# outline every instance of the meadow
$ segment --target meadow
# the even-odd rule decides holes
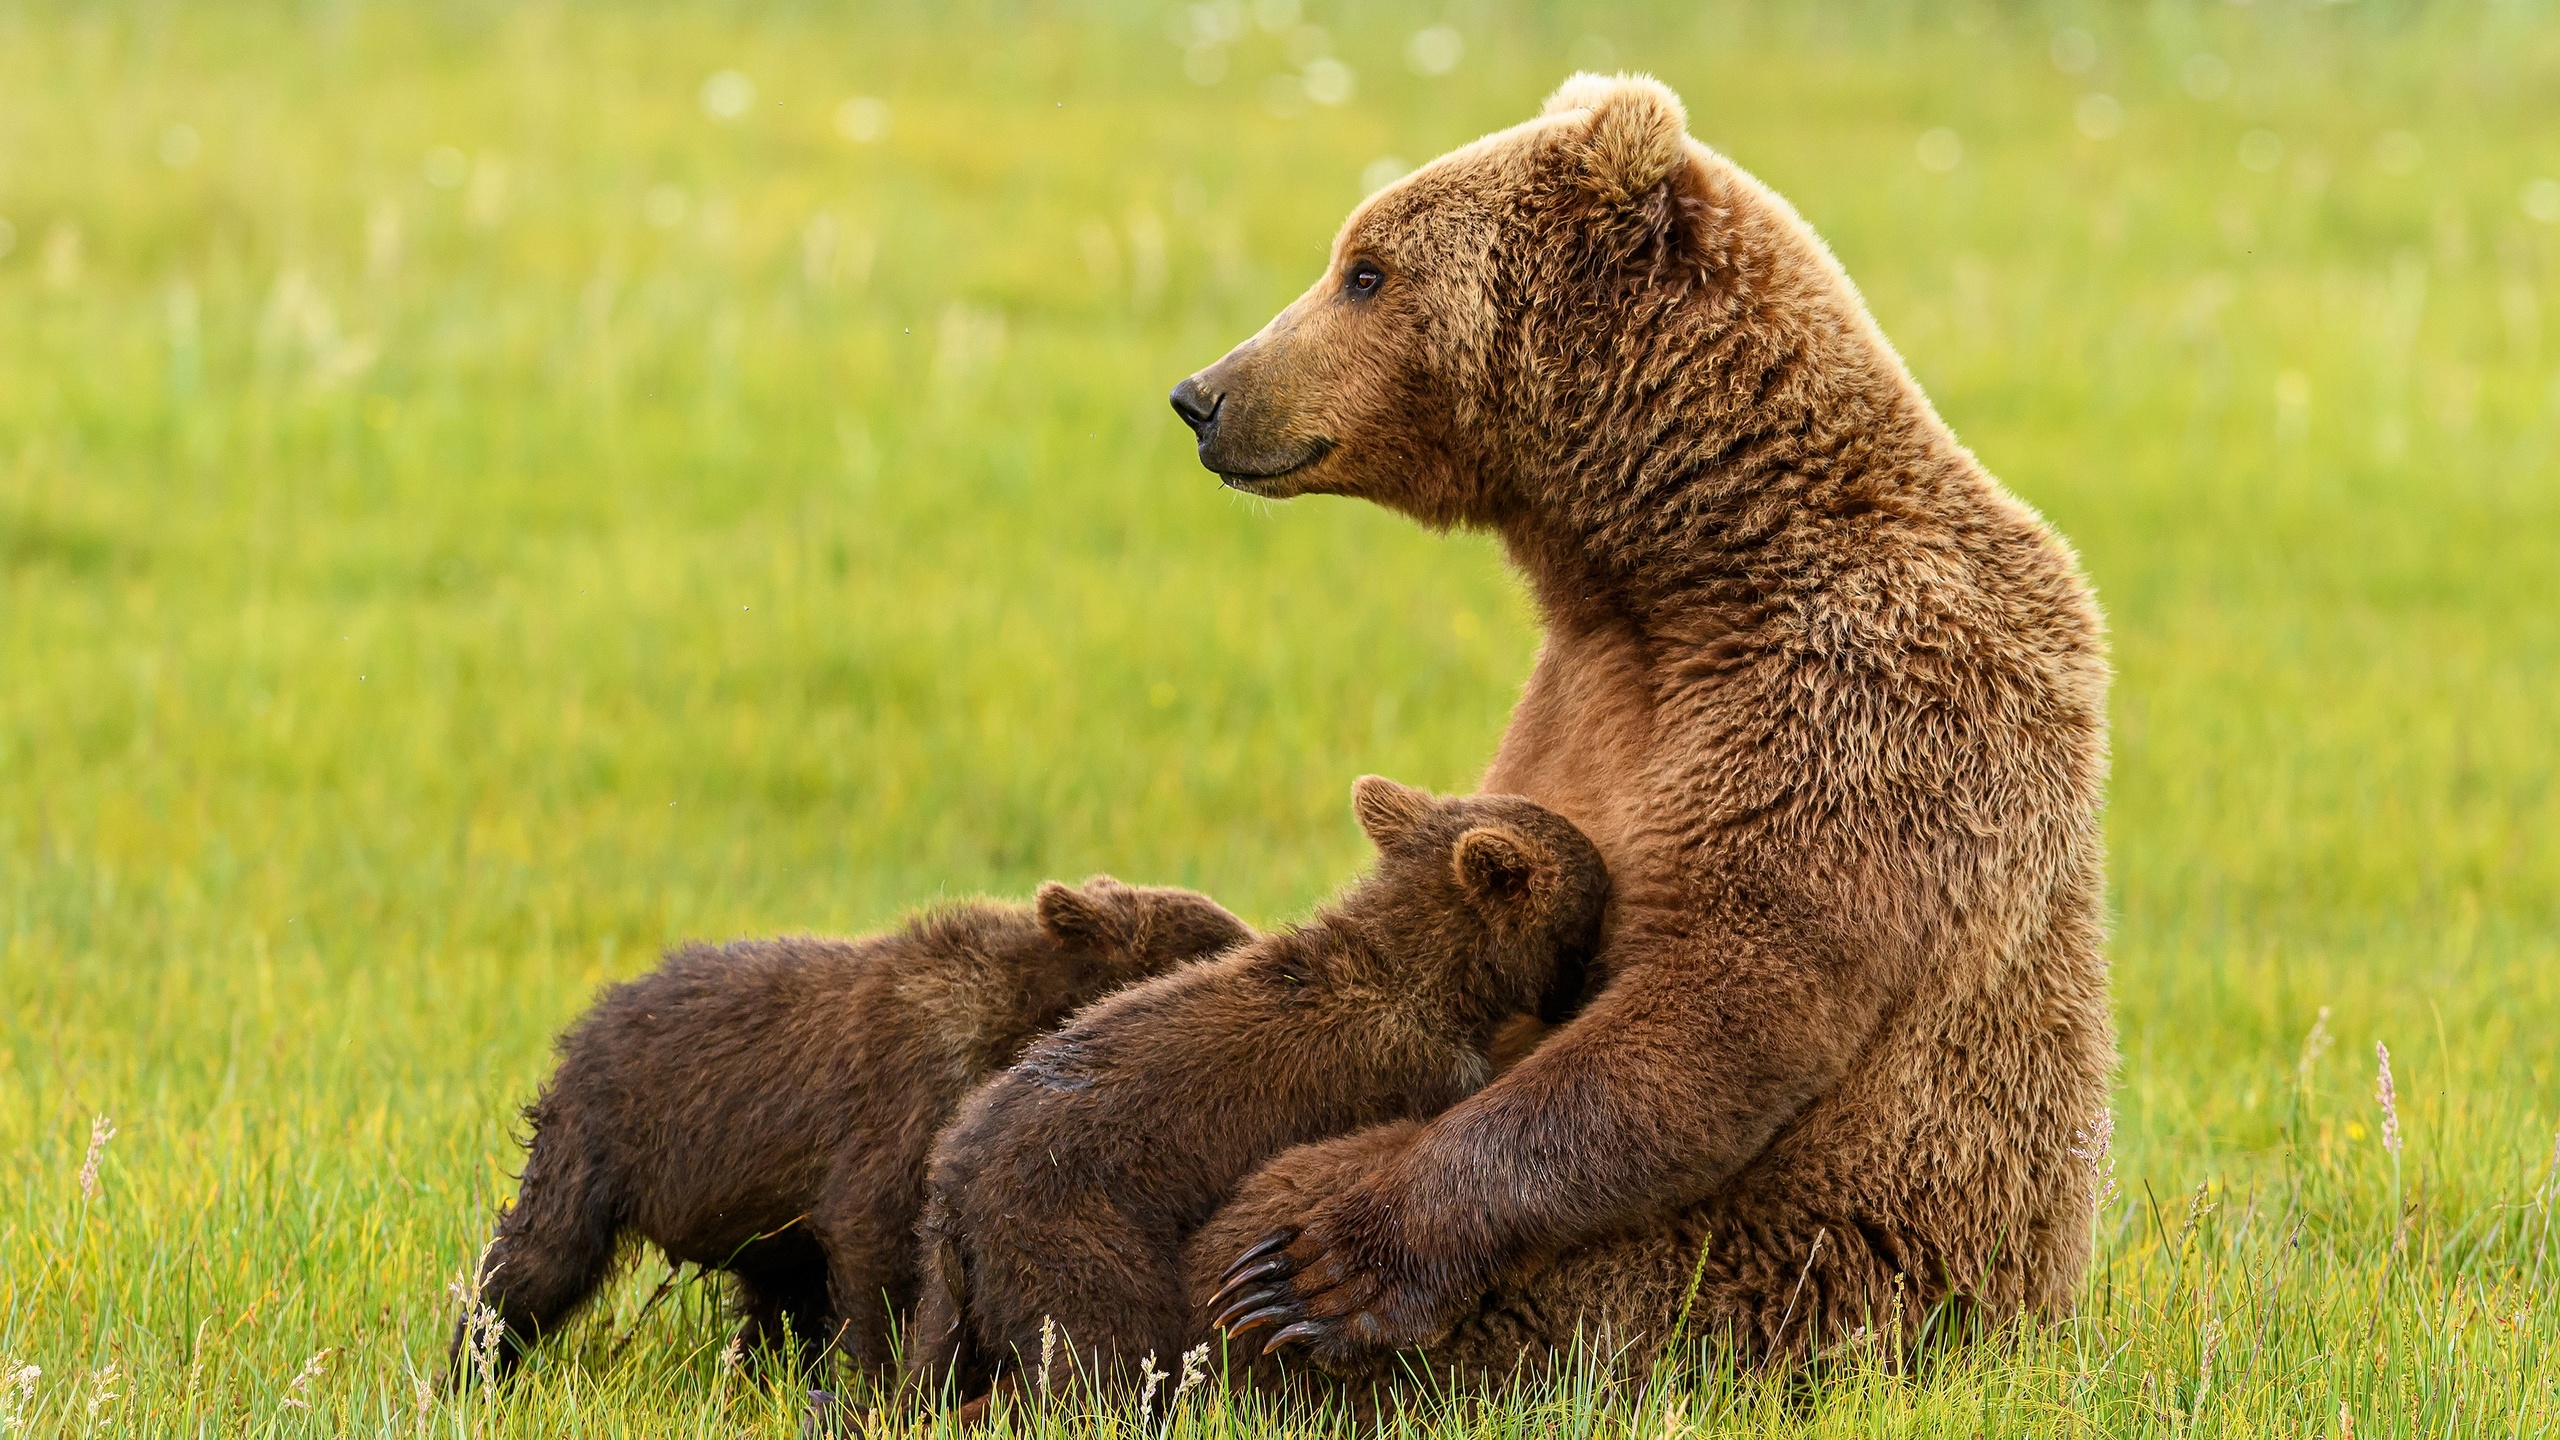
[[[2117,664],[2110,839],[2122,1072],[2098,1259],[2076,1318],[1923,1364],[1857,1347],[1810,1376],[1733,1376],[1709,1353],[1641,1388],[1583,1369],[1492,1406],[1411,1413],[1407,1431],[1462,1435],[2529,1435],[2560,1425],[2560,746],[2560,15],[2540,0],[2443,4],[1446,4],[568,4],[0,1],[0,1432],[39,1434],[790,1435],[796,1401],[728,1368],[716,1295],[648,1258],[506,1398],[433,1396],[459,1273],[512,1188],[514,1115],[547,1070],[547,1041],[596,991],[682,938],[879,927],[921,903],[1094,873],[1204,887],[1260,923],[1301,915],[1363,863],[1346,788],[1363,771],[1464,788],[1489,754],[1534,649],[1533,617],[1493,546],[1338,501],[1261,505],[1218,490],[1162,397],[1304,286],[1363,187],[1533,110],[1571,67],[1651,69],[1684,94],[1695,132],[1777,186],[1824,232],[1957,432],[2077,544],[2109,613]],[[1145,1416],[1040,1416],[1042,1431],[1225,1437],[1316,1426],[1196,1391]]]

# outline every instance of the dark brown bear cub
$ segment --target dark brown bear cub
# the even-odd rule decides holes
[[[653,973],[611,988],[559,1043],[560,1067],[527,1116],[532,1130],[518,1201],[503,1217],[480,1268],[480,1299],[502,1329],[479,1337],[499,1374],[563,1321],[607,1278],[626,1234],[655,1243],[673,1260],[731,1272],[744,1343],[764,1350],[791,1334],[806,1365],[833,1347],[879,1378],[890,1373],[890,1318],[915,1303],[914,1231],[931,1140],[970,1089],[1079,1007],[1132,982],[1252,939],[1249,927],[1202,895],[1095,878],[1079,888],[1048,884],[1032,907],[969,903],[925,915],[899,931],[857,940],[799,937],[680,948]],[[457,1327],[453,1357],[458,1373],[468,1358],[468,1325]]]
[[[994,1381],[1010,1391],[1048,1359],[1051,1381],[1127,1379],[1151,1351],[1163,1368],[1206,1327],[1185,1291],[1183,1245],[1258,1164],[1288,1147],[1399,1118],[1431,1116],[1483,1086],[1492,1071],[1486,1050],[1507,1016],[1582,989],[1582,967],[1598,942],[1609,877],[1596,850],[1567,820],[1529,801],[1503,795],[1444,800],[1371,776],[1354,787],[1356,813],[1380,854],[1372,876],[1309,923],[1122,992],[1081,1014],[972,1096],[935,1146],[923,1232],[925,1281],[915,1326],[920,1377],[929,1389],[969,1396]],[[1054,1322],[1066,1343],[1044,1358],[1043,1320]]]

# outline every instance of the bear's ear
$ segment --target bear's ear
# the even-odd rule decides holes
[[[1374,774],[1358,778],[1353,788],[1354,811],[1361,826],[1376,847],[1383,852],[1437,809],[1437,800],[1429,794]]]
[[[1505,826],[1479,826],[1463,832],[1453,847],[1452,864],[1457,882],[1479,908],[1498,918],[1518,919],[1542,909],[1554,879],[1553,868],[1535,842]]]
[[[1107,953],[1131,949],[1136,943],[1135,891],[1106,875],[1097,875],[1078,888],[1051,881],[1039,889],[1035,905],[1036,920],[1053,941],[1067,947]]]
[[[1568,78],[1549,99],[1542,113],[1549,116],[1586,111],[1590,119],[1567,143],[1567,153],[1580,164],[1587,187],[1618,204],[1661,183],[1686,161],[1686,119],[1684,105],[1668,87],[1649,76],[1578,73]]]

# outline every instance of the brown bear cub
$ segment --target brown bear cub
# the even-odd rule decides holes
[[[560,1066],[526,1116],[532,1128],[520,1192],[481,1261],[479,1296],[498,1329],[457,1327],[452,1358],[460,1379],[476,1337],[502,1375],[606,1280],[625,1235],[653,1242],[671,1259],[731,1273],[743,1342],[762,1353],[790,1335],[805,1366],[836,1349],[878,1379],[892,1374],[891,1317],[915,1304],[914,1235],[931,1141],[970,1090],[1075,1010],[1127,984],[1253,939],[1248,926],[1207,898],[1184,890],[1131,887],[1101,876],[1079,887],[1044,885],[1032,907],[969,902],[924,915],[898,931],[856,940],[798,937],[679,948],[655,972],[611,988],[559,1042]]]
[[[935,1146],[923,1230],[925,1282],[915,1324],[918,1377],[928,1390],[966,1398],[994,1384],[1012,1392],[1045,1362],[1050,1382],[1126,1380],[1151,1351],[1164,1368],[1207,1331],[1185,1288],[1183,1246],[1256,1166],[1287,1148],[1395,1119],[1430,1116],[1479,1089],[1492,1075],[1487,1049],[1508,1016],[1578,998],[1600,933],[1609,875],[1592,844],[1563,817],[1517,796],[1436,797],[1370,776],[1355,786],[1355,811],[1379,853],[1374,874],[1311,922],[1116,994],[1037,1043],[1008,1071],[973,1094]],[[1043,1322],[1053,1322],[1065,1345],[1043,1346]]]

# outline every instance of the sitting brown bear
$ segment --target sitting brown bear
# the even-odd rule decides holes
[[[1031,907],[969,902],[926,915],[894,933],[857,940],[799,937],[680,948],[652,973],[612,988],[559,1043],[560,1068],[527,1117],[533,1128],[518,1201],[503,1217],[480,1266],[480,1299],[501,1326],[490,1362],[503,1375],[607,1278],[626,1232],[655,1243],[672,1259],[732,1273],[744,1341],[761,1351],[792,1335],[809,1365],[831,1344],[877,1377],[890,1367],[890,1317],[914,1304],[914,1231],[928,1146],[970,1088],[1012,1061],[1026,1043],[1079,1007],[1128,983],[1251,940],[1251,929],[1203,895],[1093,878],[1079,888],[1047,884]],[[468,1358],[467,1322],[452,1342],[457,1379]]]
[[[1398,1118],[1432,1115],[1479,1089],[1492,1074],[1487,1049],[1513,1012],[1581,994],[1584,963],[1598,945],[1609,877],[1596,849],[1565,819],[1510,795],[1442,800],[1373,776],[1355,786],[1355,812],[1380,853],[1376,873],[1311,923],[1123,992],[1081,1015],[971,1097],[935,1147],[923,1231],[927,1276],[916,1325],[919,1374],[928,1388],[970,1394],[993,1380],[1010,1389],[1043,1363],[1108,1384],[1151,1352],[1166,1362],[1205,1333],[1205,1318],[1184,1290],[1183,1245],[1255,1167],[1290,1146]],[[1069,1344],[1052,1355],[1041,1334],[1050,1321]]]
[[[1963,447],[1907,371],[1824,243],[1778,194],[1690,136],[1679,99],[1649,78],[1576,75],[1537,117],[1456,150],[1368,196],[1343,225],[1317,283],[1225,358],[1175,387],[1204,467],[1256,497],[1354,496],[1424,522],[1496,534],[1538,607],[1540,656],[1480,788],[1525,796],[1572,820],[1600,849],[1614,882],[1599,994],[1528,1056],[1369,1165],[1290,1176],[1295,1234],[1253,1298],[1317,1370],[1351,1375],[1417,1345],[1441,1368],[1503,1377],[1599,1336],[1640,1364],[1682,1326],[1746,1362],[1823,1350],[1900,1312],[1913,1342],[2070,1309],[2091,1249],[2091,1187],[2074,1132],[2101,1123],[2115,1056],[2107,992],[2103,831],[2109,669],[2098,608],[2070,547]],[[1237,1256],[1203,1264],[1211,1289]]]

